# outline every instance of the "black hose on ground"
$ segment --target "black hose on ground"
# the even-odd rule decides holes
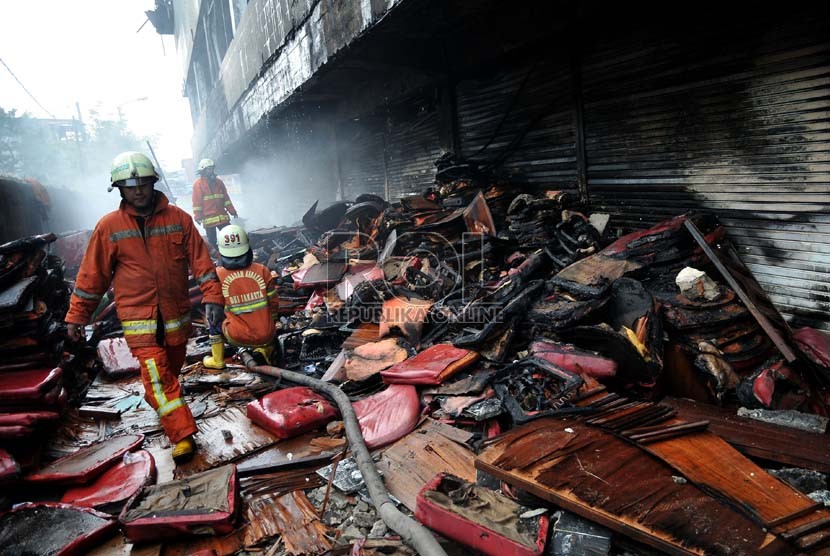
[[[302,374],[266,365],[259,365],[248,351],[241,351],[241,360],[250,371],[284,380],[296,384],[304,386],[328,396],[337,404],[342,417],[348,441],[373,503],[380,517],[388,527],[400,535],[405,543],[411,546],[422,556],[448,556],[429,530],[420,523],[402,513],[390,498],[382,479],[378,473],[361,433],[358,421],[347,395],[337,386]]]

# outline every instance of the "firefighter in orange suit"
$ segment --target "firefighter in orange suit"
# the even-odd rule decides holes
[[[220,369],[225,368],[223,335],[233,345],[252,348],[269,364],[276,327],[278,300],[271,273],[264,265],[252,262],[253,255],[246,232],[239,225],[229,225],[218,232],[218,247],[222,264],[217,269],[225,305],[225,318],[221,327],[210,328],[212,355],[204,358],[203,363],[207,368]]]
[[[224,182],[215,175],[215,163],[209,159],[204,159],[199,162],[198,170],[200,177],[193,183],[192,202],[194,217],[205,229],[209,241],[215,248],[217,244],[217,230],[230,222],[229,214],[235,217],[238,216],[237,212],[231,201]]]
[[[178,376],[185,359],[186,342],[190,332],[191,305],[188,293],[188,267],[201,288],[208,322],[219,324],[223,317],[221,287],[205,244],[188,213],[170,204],[163,193],[153,190],[159,175],[146,155],[127,151],[114,158],[111,174],[111,189],[118,186],[122,199],[119,209],[104,216],[95,227],[78,273],[66,318],[68,338],[77,341],[81,339],[81,331],[112,283],[116,307],[128,346],[141,365],[141,375],[147,401],[156,410],[165,433],[173,444],[173,458],[178,461],[189,457],[195,449],[193,437],[197,430],[193,416],[183,399]]]

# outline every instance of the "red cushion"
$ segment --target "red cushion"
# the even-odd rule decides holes
[[[247,416],[255,423],[282,439],[293,437],[318,428],[324,425],[335,418],[338,413],[337,409],[326,399],[321,395],[306,387],[292,387],[271,393],[258,400],[249,403],[247,407]]]
[[[353,403],[353,408],[358,419],[362,434],[367,447],[371,449],[383,446],[393,442],[406,435],[414,429],[420,416],[420,401],[416,388],[410,385],[390,385],[388,388],[376,394]]]
[[[436,344],[414,356],[391,367],[381,372],[384,382],[391,384],[406,384],[435,385],[440,384],[445,380],[478,360],[478,353],[446,344]]]
[[[0,375],[0,401],[7,401],[17,403],[24,403],[29,400],[38,400],[43,398],[45,394],[57,386],[62,376],[62,371],[59,367],[52,369],[34,369],[19,371],[5,372]]]
[[[617,364],[614,360],[606,358],[595,352],[580,349],[570,344],[565,344],[543,341],[532,342],[530,348],[531,354],[578,375],[583,373],[598,379],[616,376]]]
[[[143,443],[144,435],[121,435],[111,437],[81,449],[74,453],[52,462],[45,467],[27,476],[26,481],[36,483],[74,484],[86,484],[101,474],[123,457],[124,453],[137,449]]]
[[[123,459],[105,472],[89,485],[71,488],[64,493],[60,502],[77,506],[94,508],[125,501],[146,485],[155,483],[156,471],[153,455],[144,450],[140,450],[129,454],[130,463],[125,463]]]

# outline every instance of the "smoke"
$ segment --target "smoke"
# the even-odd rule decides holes
[[[302,216],[314,202],[319,200],[318,208],[323,208],[336,200],[338,187],[333,146],[327,135],[314,120],[295,126],[290,124],[284,128],[277,130],[258,145],[257,151],[243,161],[239,166],[237,177],[241,188],[241,200],[233,199],[248,230],[277,226],[289,226],[301,223]]]

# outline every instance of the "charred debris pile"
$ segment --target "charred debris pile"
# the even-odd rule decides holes
[[[527,188],[480,173],[473,166],[440,159],[435,187],[392,204],[372,194],[305,213],[302,226],[250,231],[255,258],[273,270],[280,301],[280,324],[271,362],[242,350],[219,372],[198,363],[209,348],[204,336],[192,337],[181,382],[199,427],[197,456],[187,464],[173,466],[169,446],[141,396],[141,386],[109,299],[102,302],[93,333],[103,368],[78,408],[71,408],[49,443],[46,458],[6,481],[14,507],[0,517],[0,547],[71,554],[98,545],[115,552],[132,543],[149,543],[167,554],[412,554],[415,545],[424,553],[551,554],[667,553],[672,554],[818,554],[830,544],[827,480],[830,460],[826,439],[830,336],[814,329],[790,330],[736,254],[722,225],[712,215],[686,214],[620,237],[611,237],[608,214],[595,214],[566,192]],[[40,306],[4,294],[2,309],[12,323]],[[59,275],[38,260],[37,291],[53,291]],[[23,340],[1,344],[3,353],[27,354]],[[424,542],[418,522],[439,536],[439,548]],[[2,283],[7,289],[36,274],[27,270]],[[194,320],[201,318],[198,288],[192,290]],[[32,546],[34,529],[56,531]],[[32,254],[45,239],[25,242]],[[390,504],[416,519],[392,515]]]

